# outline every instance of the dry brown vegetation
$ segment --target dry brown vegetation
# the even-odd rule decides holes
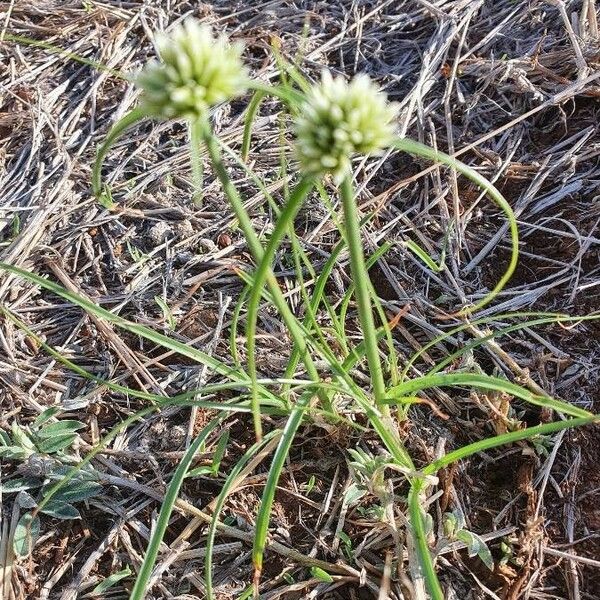
[[[400,130],[476,166],[502,190],[518,216],[522,240],[519,270],[497,302],[479,316],[530,310],[590,314],[600,310],[600,136],[600,43],[594,1],[533,0],[237,1],[192,2],[151,0],[146,2],[19,0],[0,3],[2,33],[38,39],[125,73],[134,73],[152,52],[151,34],[190,12],[243,41],[256,76],[276,77],[272,43],[312,77],[325,65],[342,73],[368,72],[402,105]],[[151,121],[139,126],[113,149],[104,169],[118,207],[110,212],[97,204],[90,191],[90,173],[97,145],[113,123],[136,103],[134,87],[123,79],[47,49],[8,40],[0,45],[0,260],[44,274],[129,319],[169,332],[157,295],[168,304],[176,321],[173,336],[230,362],[228,338],[234,308],[243,286],[235,272],[252,266],[245,244],[209,171],[201,210],[193,206],[185,128]],[[484,537],[498,563],[493,573],[455,544],[443,552],[438,567],[449,598],[595,599],[600,588],[599,433],[593,428],[557,434],[545,454],[524,443],[466,460],[443,474],[432,514],[461,509],[471,530]],[[367,249],[388,241],[395,243],[371,271],[389,318],[402,314],[393,334],[400,356],[408,356],[452,325],[438,315],[484,295],[503,270],[508,251],[502,218],[474,187],[446,170],[399,154],[357,163],[361,211],[377,214],[365,231]],[[148,417],[123,433],[93,462],[102,475],[103,493],[80,507],[81,519],[61,522],[44,516],[42,536],[28,560],[11,556],[9,537],[18,514],[12,494],[3,496],[0,559],[0,599],[83,599],[100,580],[127,567],[139,566],[165,486],[192,433],[211,417],[204,412],[174,407]],[[378,452],[377,438],[326,423],[305,425],[293,448],[277,498],[261,598],[379,598],[384,566],[403,544],[402,484],[396,485],[398,534],[378,520],[371,495],[349,508],[341,500],[352,481],[345,448],[359,446]],[[210,371],[95,319],[54,296],[4,273],[0,278],[0,300],[48,344],[98,376],[151,392],[175,394],[211,380]],[[86,425],[78,452],[83,454],[111,427],[143,404],[89,383],[61,365],[9,320],[0,318],[0,428],[28,423],[44,409],[57,404]],[[508,373],[522,383],[595,411],[600,410],[600,325],[592,322],[521,329],[462,358],[486,370]],[[249,417],[229,421],[229,444],[219,475],[188,479],[162,548],[150,598],[203,598],[202,550],[207,516],[227,471],[254,439]],[[403,423],[408,446],[418,462],[507,426],[508,399],[476,393],[469,396],[437,390]],[[219,535],[214,572],[219,598],[238,598],[253,577],[250,556],[251,531],[269,458],[262,455],[242,479],[226,505],[227,527]],[[288,183],[279,170],[279,104],[270,100],[261,107],[253,139],[252,166],[275,195]],[[317,270],[338,238],[316,195],[297,219],[296,230]],[[290,343],[277,316],[261,312],[259,366],[264,374],[281,371]],[[220,136],[236,148],[241,139],[243,105],[214,113]],[[242,183],[257,230],[269,231],[273,215],[252,183]],[[436,257],[448,242],[445,272],[433,273],[400,244],[412,238]],[[485,332],[476,325],[426,353],[424,366]],[[275,268],[293,306],[300,305],[300,289],[285,251]],[[347,263],[341,260],[326,292],[332,304],[342,298],[349,283]],[[390,599],[412,598],[404,579],[396,575],[388,582]],[[125,578],[101,597],[126,598],[132,578]],[[530,409],[512,414],[531,426],[548,417]],[[9,462],[1,466],[5,479],[36,466]],[[307,568],[319,564],[333,576],[333,583],[318,582]],[[232,164],[234,177],[242,182],[245,174]],[[513,558],[499,564],[508,546]]]

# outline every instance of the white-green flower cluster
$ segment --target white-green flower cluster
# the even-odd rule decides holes
[[[350,169],[351,159],[354,154],[368,154],[376,152],[386,146],[394,136],[394,123],[399,109],[396,104],[388,102],[387,97],[367,75],[358,75],[348,83],[341,77],[333,78],[329,72],[323,71],[321,82],[313,87],[300,109],[295,128],[297,138],[296,149],[301,168],[305,173],[314,174],[331,173],[338,182]]]
[[[246,91],[247,74],[241,59],[242,45],[238,43],[231,43],[225,35],[214,36],[210,27],[192,18],[188,18],[168,34],[158,33],[155,40],[160,61],[151,61],[143,70],[135,82],[142,90],[141,105],[149,114],[166,118],[203,116],[209,107],[227,100]]]

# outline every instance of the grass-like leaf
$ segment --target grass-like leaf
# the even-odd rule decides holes
[[[260,107],[260,105],[265,96],[264,91],[258,89],[254,94],[246,110],[244,121],[244,125],[241,152],[241,157],[243,161],[246,161],[248,157],[250,148],[252,132],[252,128]]]
[[[588,416],[569,419],[562,421],[557,421],[527,428],[483,439],[448,453],[439,459],[435,460],[421,471],[426,475],[431,475],[436,473],[441,469],[457,461],[467,457],[493,448],[523,440],[530,439],[537,436],[548,435],[562,430],[576,427],[596,422],[600,422],[600,415],[588,414]]]
[[[205,546],[205,572],[204,574],[207,600],[213,600],[214,596],[212,572],[212,564],[214,543],[219,521],[220,514],[227,498],[229,491],[239,475],[249,461],[271,441],[281,435],[281,430],[273,430],[264,436],[262,440],[253,444],[245,453],[230,471],[222,487],[214,507],[213,513],[213,517],[208,529]]]
[[[548,435],[566,429],[580,426],[600,421],[600,416],[590,415],[588,416],[559,421],[487,438],[448,453],[443,457],[433,462],[421,471],[424,476],[434,475],[441,469],[457,461],[489,449],[542,435]],[[432,600],[444,600],[444,594],[436,574],[434,563],[427,541],[426,532],[425,514],[422,505],[421,496],[425,489],[426,483],[425,478],[415,478],[412,482],[408,500],[410,521],[418,557],[427,588]]]
[[[410,396],[419,391],[434,387],[457,387],[457,386],[486,389],[498,391],[517,397],[531,404],[553,409],[558,412],[577,417],[589,418],[594,416],[587,411],[562,401],[546,396],[539,396],[524,388],[499,377],[470,373],[453,373],[449,374],[440,374],[428,375],[405,382],[389,390],[385,402],[393,403],[405,396]]]
[[[519,253],[519,236],[516,218],[509,204],[496,187],[476,171],[460,161],[442,152],[433,149],[423,144],[407,138],[398,138],[393,142],[392,146],[397,149],[408,153],[426,158],[434,162],[444,164],[468,177],[471,181],[483,189],[505,214],[508,220],[511,237],[511,256],[505,272],[496,285],[485,297],[471,306],[463,308],[458,314],[462,316],[470,314],[477,311],[491,303],[504,288],[512,276],[517,265]]]
[[[101,307],[77,294],[70,292],[61,286],[33,273],[5,263],[0,263],[0,268],[23,278],[37,285],[62,297],[83,309],[87,312],[101,318],[121,328],[153,342],[167,349],[171,350],[207,366],[215,372],[243,385],[250,383],[249,377],[238,369],[233,369],[217,359],[180,341],[172,339],[145,326],[133,323]],[[272,394],[266,393],[273,398]]]
[[[219,418],[213,420],[205,426],[187,450],[178,465],[171,479],[161,506],[160,512],[134,586],[130,596],[130,600],[143,600],[146,596],[146,591],[159,550],[161,544],[167,529],[172,512],[180,490],[191,462],[201,446],[223,420]]]
[[[92,190],[97,199],[100,199],[102,195],[102,170],[103,162],[108,152],[116,142],[125,132],[129,128],[148,117],[146,113],[141,108],[136,108],[127,114],[114,124],[97,153],[92,172]]]

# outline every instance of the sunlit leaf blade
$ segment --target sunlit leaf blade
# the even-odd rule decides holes
[[[415,392],[434,387],[461,387],[479,388],[498,391],[517,397],[531,404],[550,408],[556,411],[576,417],[589,417],[593,415],[587,411],[565,402],[546,396],[539,396],[520,386],[498,377],[471,373],[454,373],[450,374],[438,374],[420,377],[403,383],[389,390],[386,401],[393,404],[402,397],[414,395]]]

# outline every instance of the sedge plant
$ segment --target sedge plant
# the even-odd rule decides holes
[[[143,598],[181,486],[196,451],[216,431],[229,412],[251,412],[257,441],[231,471],[220,496],[208,540],[206,572],[208,598],[214,598],[211,557],[217,522],[229,488],[248,460],[268,443],[277,441],[256,522],[252,555],[255,569],[254,592],[258,594],[272,506],[278,481],[300,425],[316,409],[336,422],[336,397],[343,394],[364,415],[386,449],[390,467],[404,474],[410,487],[406,506],[416,557],[429,594],[435,600],[444,599],[427,533],[426,498],[440,468],[487,449],[597,421],[596,415],[562,401],[530,391],[506,379],[473,372],[443,372],[453,358],[443,361],[424,376],[410,378],[410,367],[428,347],[443,340],[433,340],[396,372],[395,361],[387,371],[382,360],[383,339],[393,346],[388,325],[371,282],[360,229],[369,219],[360,213],[352,172],[353,158],[393,149],[448,166],[478,185],[503,212],[509,224],[511,254],[506,271],[487,295],[449,317],[465,321],[446,335],[469,329],[468,316],[494,301],[514,272],[519,254],[517,222],[511,208],[500,192],[477,171],[448,155],[417,142],[396,136],[397,108],[366,74],[348,81],[324,71],[319,82],[309,83],[295,66],[288,69],[279,56],[278,61],[290,76],[273,86],[252,79],[242,61],[242,47],[189,18],[169,33],[156,35],[158,59],[149,63],[135,80],[141,91],[140,104],[113,126],[98,152],[92,175],[92,189],[99,201],[111,191],[102,186],[102,163],[113,145],[126,130],[143,119],[185,120],[188,125],[195,202],[201,202],[205,160],[220,183],[256,264],[253,273],[245,274],[247,371],[236,357],[233,367],[181,342],[124,319],[39,276],[5,264],[2,268],[69,300],[94,315],[205,365],[224,381],[180,397],[158,398],[146,393],[136,396],[150,403],[124,426],[162,406],[198,404],[215,408],[217,416],[194,440],[172,478],[131,597],[135,600]],[[562,420],[487,438],[452,451],[419,469],[406,449],[390,406],[410,406],[421,392],[434,387],[498,390],[531,405],[546,407],[563,416]],[[295,153],[295,183],[278,210],[275,224],[266,245],[255,230],[243,198],[229,175],[222,145],[211,125],[211,108],[245,94],[248,89],[254,92],[247,110],[240,163],[244,163],[250,152],[253,121],[266,97],[278,98],[284,111],[292,116]],[[274,258],[288,236],[296,253],[300,252],[292,226],[305,201],[317,189],[323,198],[331,194],[337,202],[326,203],[333,223],[339,223],[340,242],[317,276],[310,296],[303,290],[305,319],[299,319],[288,304],[273,269]],[[255,360],[257,319],[263,301],[276,307],[292,343],[290,364],[281,378],[260,378]],[[352,281],[344,309],[354,302],[362,339],[358,345],[345,338],[345,328],[325,296],[326,284],[336,264],[347,253]],[[316,314],[325,304],[339,335],[344,336],[342,357],[328,342]],[[281,415],[287,420],[282,429],[269,432],[263,439],[262,414]],[[228,404],[205,400],[209,393],[225,389],[237,390],[236,402]],[[370,385],[358,384],[349,368],[363,363]],[[531,325],[567,319],[560,315],[532,314]],[[473,341],[467,349],[490,342],[495,334]],[[241,302],[236,309],[235,332],[245,310]],[[433,259],[420,250],[417,255],[433,265]],[[302,272],[301,260],[294,255],[296,272]],[[326,375],[316,368],[322,361],[328,366]],[[301,362],[304,370],[301,378],[295,375]],[[518,325],[503,329],[498,335],[517,329]],[[123,386],[108,385],[111,389],[123,391]]]

